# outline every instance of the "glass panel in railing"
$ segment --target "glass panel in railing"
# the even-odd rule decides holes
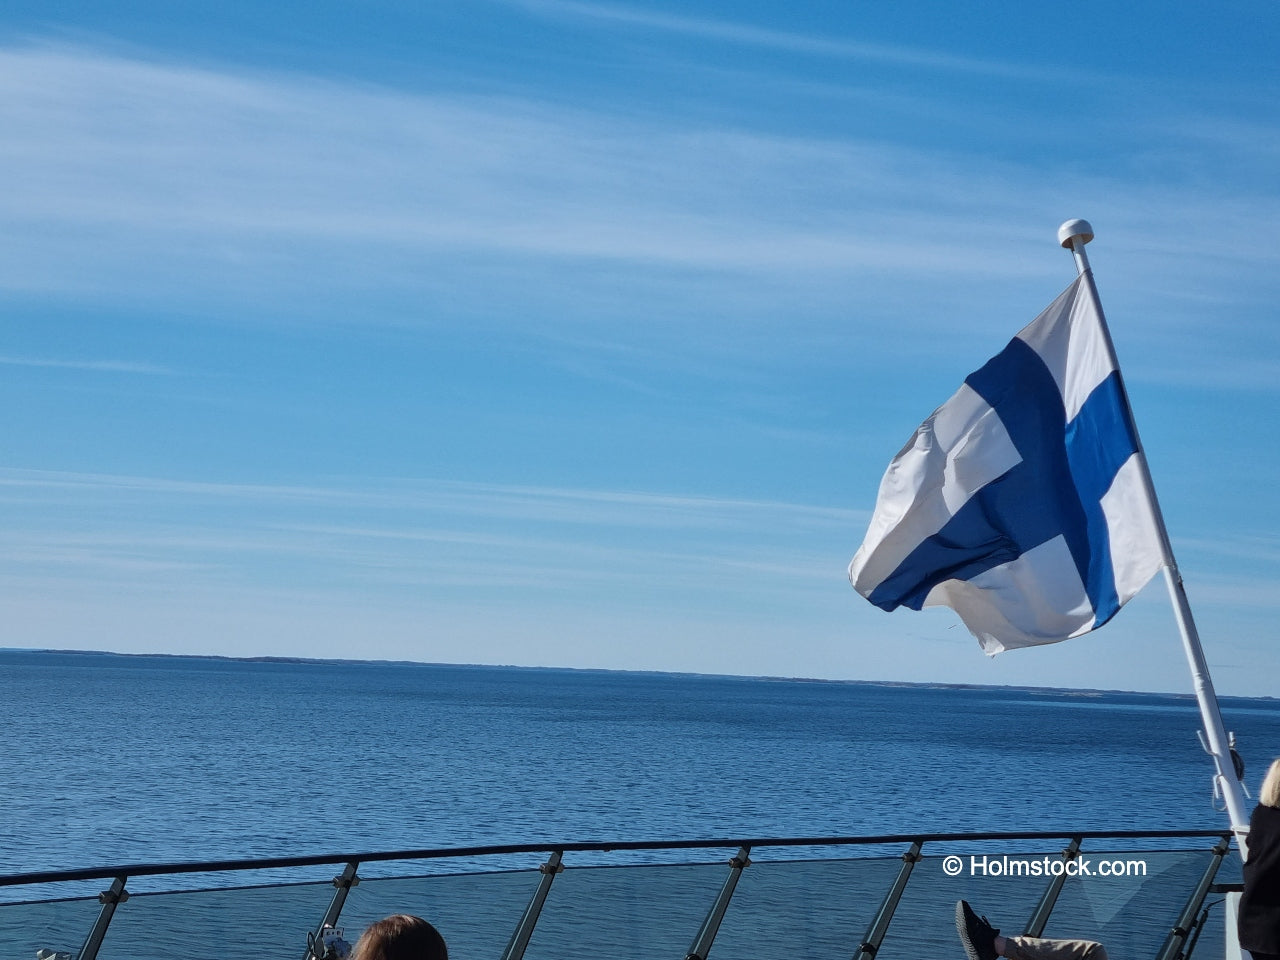
[[[989,915],[1004,932],[1023,930],[1052,879],[1052,872],[1062,860],[1061,851],[1021,853],[1000,849],[990,844],[976,844],[928,856],[917,863],[878,960],[918,960],[922,957],[954,957],[963,955],[955,926],[956,901],[966,899],[978,913]]]
[[[1234,845],[1224,859],[1215,878],[1215,883],[1238,884],[1242,882],[1242,864],[1238,850]]]
[[[68,953],[73,957],[79,952],[99,913],[101,906],[95,897],[36,902],[0,904],[0,958],[33,958],[38,950],[47,950],[56,953]]]
[[[1086,938],[1103,942],[1111,958],[1154,958],[1210,863],[1211,855],[1207,849],[1193,852],[1148,852],[1106,853],[1085,851],[1082,855],[1094,873],[1068,882],[1044,934],[1049,937]],[[1194,955],[1199,958],[1223,957],[1221,906],[1217,907],[1212,931],[1207,929]],[[1223,898],[1211,894],[1206,902]]]
[[[300,958],[306,949],[307,935],[323,916],[335,890],[331,883],[313,883],[159,893],[135,893],[117,909],[98,957],[102,960],[172,960],[176,957],[215,958],[240,956]]]
[[[395,913],[407,913],[422,917],[434,925],[444,937],[452,960],[498,960],[538,884],[541,874],[535,870],[492,873],[385,879],[364,879],[351,890],[337,925],[352,944],[371,922]],[[314,923],[324,914],[321,910]]]
[[[649,960],[684,957],[731,869],[725,862],[698,865],[641,865],[625,867],[568,867],[556,877],[526,955],[529,960],[557,960],[569,953],[623,960]]]
[[[903,865],[900,858],[877,858],[775,862],[757,858],[744,872],[710,956],[737,960],[775,960],[782,957],[828,958],[846,960],[855,954],[868,925]]]

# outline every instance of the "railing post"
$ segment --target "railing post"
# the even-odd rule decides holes
[[[684,960],[706,960],[741,875],[742,870],[751,864],[749,857],[750,848],[744,844],[730,861],[731,869],[711,909],[697,933]]]
[[[337,921],[351,888],[359,884],[359,879],[357,875],[358,861],[349,861],[341,874],[333,878],[335,893],[327,910],[317,929],[308,935],[308,944],[303,960],[324,960],[325,951],[322,939],[324,928],[329,927],[336,927]]]
[[[1213,880],[1230,846],[1230,835],[1225,835],[1213,849],[1210,862],[1183,909],[1175,925],[1171,930],[1157,956],[1157,960],[1177,960],[1184,956],[1183,948],[1189,934],[1195,925],[1196,918],[1208,893]]]
[[[921,858],[922,841],[917,840],[913,842],[908,851],[902,855],[903,864],[894,882],[869,926],[855,956],[855,960],[872,960],[879,949],[904,891],[914,866]]]
[[[552,852],[546,863],[540,865],[539,870],[542,875],[538,886],[530,902],[526,908],[502,956],[502,960],[521,960],[528,945],[555,876],[563,871],[562,861],[562,851],[557,850]]]
[[[1041,936],[1066,880],[1067,874],[1066,865],[1078,858],[1082,836],[1073,836],[1067,848],[1062,851],[1064,866],[1063,872],[1054,877],[1046,889],[1029,920],[1023,935],[1029,937],[1037,938]]]
[[[125,888],[127,877],[122,875],[116,877],[109,889],[100,893],[98,897],[102,908],[76,960],[95,960],[117,906],[130,898]]]
[[[1183,956],[1188,959],[1192,957],[1194,950],[1203,931],[1210,912],[1210,907],[1205,907],[1201,912],[1199,917],[1195,922],[1195,928],[1187,943],[1183,952]]]

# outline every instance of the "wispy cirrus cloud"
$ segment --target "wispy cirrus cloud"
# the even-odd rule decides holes
[[[868,511],[834,506],[708,496],[434,480],[351,479],[345,482],[298,485],[176,480],[167,478],[0,468],[0,494],[11,501],[86,504],[122,497],[159,500],[170,499],[282,507],[313,504],[345,506],[352,509],[439,510],[454,516],[476,514],[543,522],[648,527],[657,524],[684,526],[694,523],[710,525],[783,521],[792,524],[818,523],[861,524],[870,516]]]
[[[985,238],[998,247],[1021,235],[1020,208],[1044,202],[1039,172],[988,161],[979,175],[967,158],[892,143],[627,118],[530,98],[407,93],[363,84],[126,58],[80,48],[28,46],[0,49],[0,123],[7,133],[0,174],[25,188],[0,195],[0,222],[6,237],[0,283],[14,291],[134,288],[171,294],[195,282],[233,288],[447,284],[444,266],[548,259],[671,271],[713,271],[740,278],[925,271],[950,276],[976,271],[1026,276],[1026,261],[988,256],[973,240]]]
[[[168,376],[174,375],[175,371],[166,367],[149,363],[109,360],[74,360],[0,355],[0,365],[8,366],[66,370],[90,372]]]
[[[553,256],[606,257],[740,269],[774,266],[899,265],[924,259],[962,271],[971,263],[952,238],[980,205],[991,215],[1010,206],[1010,191],[1030,192],[1029,171],[995,167],[982,176],[959,172],[954,158],[890,144],[645,124],[530,100],[407,94],[370,86],[125,59],[82,49],[13,47],[0,52],[0,77],[9,93],[0,107],[9,145],[0,162],[27,187],[3,198],[0,214],[27,224],[73,222],[101,230],[124,225],[145,235],[203,235],[241,241],[292,236],[432,248],[489,249]],[[558,0],[551,7],[585,15],[643,19],[688,28],[703,22]],[[900,205],[909,199],[918,208],[908,217]]]
[[[977,290],[1055,289],[1070,268],[1025,254],[1028,247],[1051,248],[1055,218],[1082,213],[1093,217],[1112,249],[1128,251],[1114,305],[1160,303],[1162,329],[1185,316],[1198,321],[1195,299],[1215,300],[1225,312],[1243,297],[1269,301],[1268,274],[1280,259],[1268,233],[1280,206],[1258,183],[1153,178],[1146,169],[1087,169],[1068,156],[1021,161],[997,144],[965,151],[955,145],[681,119],[677,114],[609,112],[550,98],[403,91],[366,83],[126,57],[80,46],[0,47],[1,177],[24,188],[0,193],[0,292],[110,303],[139,301],[256,324],[321,315],[346,323],[430,323],[437,314],[551,335],[587,330],[604,342],[642,318],[647,331],[669,326],[685,348],[702,336],[706,351],[733,349],[726,324],[796,322],[843,332],[850,305],[869,317],[858,336],[883,337],[886,317],[943,335],[917,338],[919,349],[946,351],[955,343],[955,326],[928,314]],[[656,18],[668,29],[740,30],[677,16],[571,2],[556,15]],[[1187,222],[1195,222],[1199,257],[1183,258],[1176,289],[1166,282]],[[1015,313],[994,302],[971,322],[1006,327],[1028,304],[1020,299]],[[1176,156],[1186,140],[1143,142],[1146,156]],[[1150,375],[1166,377],[1173,364],[1153,361]],[[1245,268],[1255,277],[1250,288],[1235,282]],[[925,290],[933,303],[907,301]],[[770,349],[791,349],[776,335]]]
[[[626,607],[639,598],[760,597],[781,591],[834,588],[842,584],[843,533],[864,522],[864,512],[806,504],[619,491],[420,481],[359,481],[321,487],[198,482],[8,469],[0,472],[0,501],[21,509],[21,517],[0,529],[5,548],[0,577],[12,585],[114,583],[153,590],[201,583],[213,589],[277,589],[283,598],[331,590],[366,599],[410,589],[436,598],[465,587],[483,598],[514,589],[594,605],[611,596]],[[825,551],[811,542],[816,532],[828,545]]]
[[[740,22],[664,13],[621,4],[583,2],[579,0],[505,0],[508,4],[542,16],[563,18],[617,25],[812,56],[844,58],[912,68],[1010,78],[1061,81],[1069,79],[1069,74],[1033,66],[958,56],[934,50],[897,45],[865,42],[847,38],[834,38],[761,27]]]
[[[25,228],[24,242],[73,254],[87,243],[111,260],[110,241],[129,254],[148,247],[164,262],[186,252],[211,255],[210,266],[236,267],[245,254],[287,274],[292,256],[279,242],[340,246],[347,266],[376,271],[370,259],[354,258],[353,245],[415,257],[442,252],[622,261],[672,267],[741,271],[915,267],[922,257],[960,272],[969,258],[949,242],[944,212],[918,218],[914,226],[883,209],[886,196],[919,196],[921,159],[882,145],[644,124],[529,100],[406,94],[309,78],[227,73],[113,57],[82,50],[35,48],[0,52],[0,79],[11,93],[0,106],[10,148],[0,160],[0,168],[26,188],[0,198],[0,218]],[[836,211],[875,197],[882,214],[864,206],[855,230]],[[38,284],[43,271],[9,272],[10,285]],[[940,211],[948,206],[946,186],[935,177],[931,187]]]

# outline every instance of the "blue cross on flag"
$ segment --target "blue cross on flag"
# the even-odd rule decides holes
[[[936,410],[892,461],[882,481],[870,528],[848,571],[857,592],[884,610],[941,605],[953,608],[987,653],[1069,639],[1104,625],[1166,562],[1143,459],[1112,350],[1085,276],[1081,275],[1037,318]]]

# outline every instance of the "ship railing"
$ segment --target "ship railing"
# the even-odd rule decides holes
[[[1241,871],[1227,831],[1064,831],[516,844],[179,863],[133,864],[0,875],[0,960],[38,956],[71,960],[165,960],[177,956],[219,958],[239,954],[297,960],[323,957],[335,933],[352,941],[370,921],[395,912],[426,916],[445,934],[453,960],[543,960],[570,952],[617,958],[765,960],[784,956],[898,960],[959,956],[954,921],[956,900],[967,899],[1008,934],[1099,939],[1113,957],[1222,959],[1228,922],[1219,891],[1233,889]]]

